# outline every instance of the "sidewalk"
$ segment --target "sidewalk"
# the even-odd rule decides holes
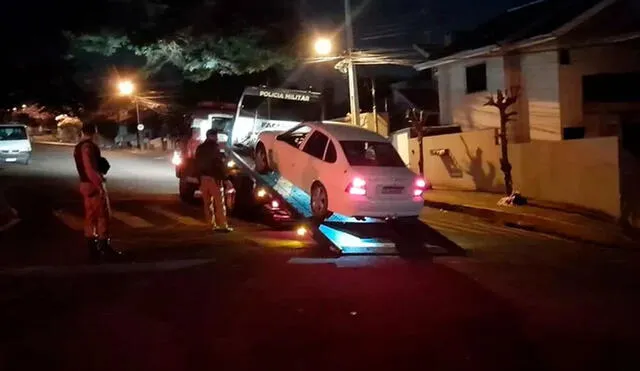
[[[139,155],[156,156],[165,155],[169,156],[173,151],[169,150],[155,149],[145,149],[139,150],[136,148],[103,148],[103,151],[124,152]],[[32,143],[39,144],[60,146],[75,147],[77,143],[60,142],[53,139],[44,139],[39,137],[35,137],[32,141]]]
[[[572,240],[612,247],[640,247],[640,242],[625,235],[620,227],[612,221],[608,221],[597,215],[592,215],[587,211],[582,212],[578,209],[562,210],[557,206],[550,204],[535,203],[522,206],[497,206],[498,202],[503,195],[489,193],[466,191],[431,190],[425,193],[425,206],[451,211],[462,212],[506,225],[555,235]]]

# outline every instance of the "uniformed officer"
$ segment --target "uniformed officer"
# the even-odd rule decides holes
[[[110,208],[108,196],[105,184],[105,176],[109,166],[107,161],[101,157],[100,148],[93,142],[97,133],[95,124],[85,123],[82,128],[82,137],[79,143],[74,148],[74,158],[80,181],[80,192],[83,198],[84,208],[84,233],[87,243],[91,260],[96,261],[103,258],[112,259],[121,257],[122,253],[113,249],[110,244],[109,228],[110,216]]]
[[[226,214],[226,209],[224,199],[224,184],[227,179],[227,170],[224,156],[218,144],[218,132],[214,129],[209,129],[206,134],[206,140],[197,148],[195,156],[197,168],[200,178],[200,187],[204,205],[204,212],[206,220],[215,231],[224,232],[230,232],[233,230],[228,225]]]

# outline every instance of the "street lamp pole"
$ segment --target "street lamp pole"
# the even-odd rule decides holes
[[[137,95],[134,95],[134,100],[136,111],[137,124],[136,126],[137,142],[137,146],[138,150],[141,150],[141,145],[140,130],[139,128],[141,124],[140,113],[138,99]]]
[[[141,144],[140,131],[142,130],[143,126],[141,122],[140,112],[139,105],[139,100],[135,90],[135,86],[132,82],[128,80],[124,80],[119,82],[117,86],[119,91],[119,95],[125,96],[132,97],[134,101],[136,112],[136,129],[137,147],[140,151],[142,147]]]
[[[360,126],[360,114],[358,92],[357,75],[352,53],[354,44],[351,10],[351,4],[350,0],[345,0],[345,24],[347,55],[346,54],[348,74],[351,122],[354,126]]]

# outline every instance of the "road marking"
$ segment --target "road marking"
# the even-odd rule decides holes
[[[113,218],[122,222],[133,228],[149,228],[154,226],[144,219],[132,214],[125,212],[120,211],[112,210],[112,216]]]
[[[53,211],[54,216],[60,220],[64,224],[71,229],[78,231],[82,231],[84,228],[84,223],[83,219],[76,216],[67,212],[61,210]]]
[[[99,264],[69,266],[31,266],[16,268],[11,268],[0,270],[0,276],[29,276],[33,275],[53,277],[88,274],[108,274],[133,273],[178,270],[203,265],[214,262],[214,259],[187,259],[185,260],[180,260],[153,262],[137,263]]]
[[[181,215],[167,210],[165,210],[158,206],[145,206],[145,208],[168,218],[176,221],[182,224],[194,226],[204,226],[205,223],[196,219],[186,216]]]

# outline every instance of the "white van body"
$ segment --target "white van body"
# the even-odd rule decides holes
[[[0,163],[17,163],[27,165],[30,161],[32,149],[26,125],[15,123],[7,123],[3,124],[0,124]]]

